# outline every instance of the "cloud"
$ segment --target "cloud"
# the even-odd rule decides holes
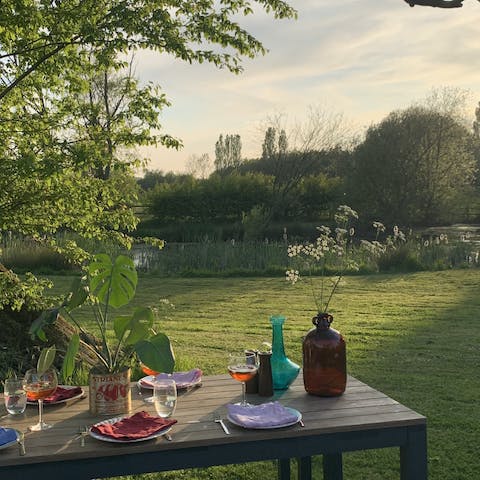
[[[408,106],[412,101],[424,96],[435,86],[451,85],[470,89],[480,99],[479,78],[476,66],[479,57],[478,24],[480,9],[478,2],[466,2],[462,9],[411,8],[402,0],[338,0],[331,2],[312,0],[297,0],[289,2],[299,11],[298,21],[284,20],[278,21],[263,13],[241,20],[246,29],[259,38],[270,51],[266,56],[244,61],[245,73],[236,76],[210,65],[189,65],[164,55],[148,52],[139,53],[137,72],[142,80],[158,82],[174,105],[163,113],[165,131],[183,138],[185,145],[184,153],[172,154],[164,150],[150,152],[156,168],[181,170],[185,159],[191,154],[209,152],[212,157],[215,142],[220,133],[241,133],[244,154],[254,155],[259,153],[257,126],[271,113],[281,111],[293,116],[304,115],[308,105],[328,102],[363,124],[378,121],[391,110]]]

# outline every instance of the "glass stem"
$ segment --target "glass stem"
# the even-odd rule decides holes
[[[39,411],[39,424],[43,424],[43,399],[39,399],[38,401]]]
[[[245,406],[247,402],[246,401],[246,386],[245,382],[241,382],[242,384],[242,405]]]

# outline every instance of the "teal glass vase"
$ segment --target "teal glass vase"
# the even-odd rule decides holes
[[[270,317],[270,321],[272,325],[272,350],[271,363],[273,387],[274,390],[286,390],[296,378],[300,370],[300,366],[288,359],[285,353],[283,337],[283,325],[285,321],[285,317],[280,315],[275,315]]]

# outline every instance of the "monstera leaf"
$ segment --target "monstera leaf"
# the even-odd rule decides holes
[[[153,313],[150,308],[143,307],[141,308],[137,308],[131,316],[123,316],[117,317],[114,321],[114,329],[116,336],[119,341],[123,341],[125,345],[133,345],[140,341],[149,338],[154,321]]]
[[[158,372],[171,373],[173,372],[175,361],[169,338],[164,333],[160,333],[148,339],[138,342],[135,346],[135,350],[141,362],[146,365],[151,369]]]
[[[133,260],[123,255],[119,255],[113,262],[109,256],[105,254],[97,254],[88,267],[90,279],[89,283],[91,292],[98,298],[101,303],[116,308],[120,307],[129,303],[134,297],[138,279],[137,274]]]

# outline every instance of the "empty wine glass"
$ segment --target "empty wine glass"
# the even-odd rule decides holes
[[[230,354],[228,362],[228,370],[231,376],[242,384],[242,401],[238,405],[247,406],[249,405],[246,400],[246,391],[245,382],[249,381],[257,374],[258,368],[257,358],[254,352],[246,352],[239,354]]]
[[[39,420],[37,424],[29,427],[29,430],[36,431],[45,430],[53,426],[43,422],[43,399],[49,396],[56,390],[58,382],[56,372],[53,368],[51,368],[44,372],[39,372],[35,369],[28,370],[25,375],[25,389],[27,393],[27,398],[30,400],[37,400],[39,407]]]
[[[173,378],[157,379],[154,384],[153,401],[158,416],[165,418],[171,417],[175,411],[177,399],[177,392],[176,383]]]

